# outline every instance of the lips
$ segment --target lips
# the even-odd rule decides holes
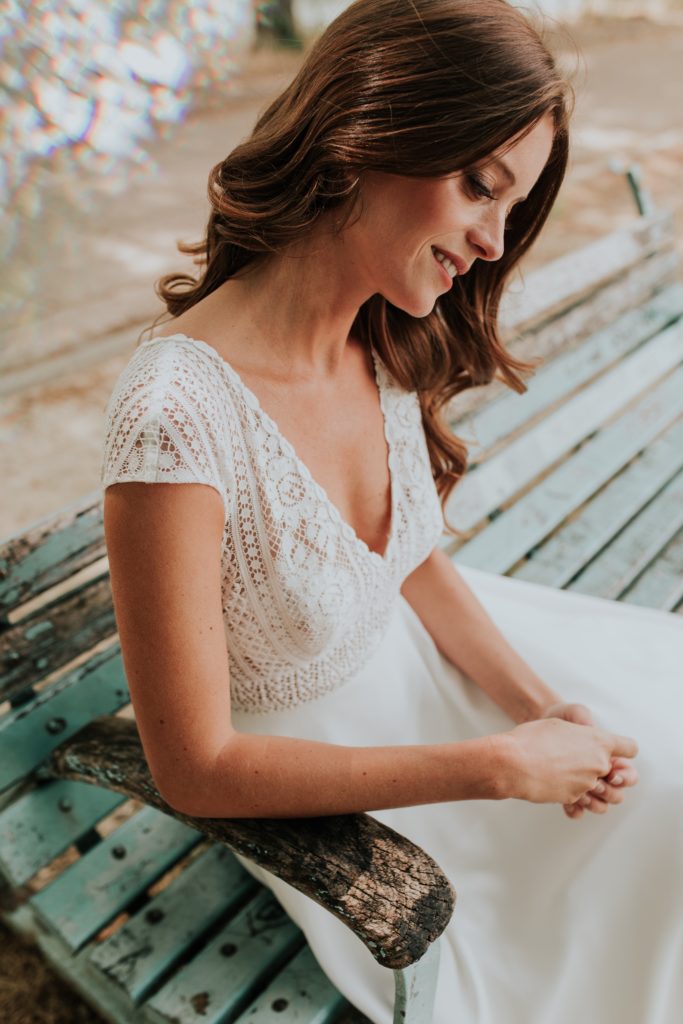
[[[439,246],[433,246],[433,248],[437,250],[450,259],[456,267],[457,275],[459,276],[467,272],[470,266],[461,257]]]

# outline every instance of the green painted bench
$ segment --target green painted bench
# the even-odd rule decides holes
[[[146,767],[131,709],[116,633],[104,546],[100,494],[96,492],[0,544],[0,735],[0,916],[10,928],[35,942],[55,968],[103,1017],[118,1024],[141,1022],[298,1024],[363,1021],[320,971],[302,935],[269,894],[244,871],[230,851],[239,851],[289,881],[345,921],[396,979],[395,1022],[425,1024],[430,1020],[440,936],[454,909],[454,890],[428,854],[366,814],[295,820],[192,820],[170,810],[157,793]],[[453,428],[470,442],[471,467],[453,496],[449,514],[466,539],[442,541],[456,562],[555,586],[680,612],[683,592],[683,295],[670,215],[650,210],[627,227],[545,267],[507,295],[502,314],[514,354],[544,360],[521,397],[495,383],[455,399]]]

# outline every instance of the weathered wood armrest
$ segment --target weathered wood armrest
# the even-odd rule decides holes
[[[255,862],[298,889],[343,921],[364,942],[378,962],[390,969],[405,968],[419,959],[445,928],[454,910],[455,892],[436,862],[412,842],[366,813],[309,818],[255,819],[197,818],[176,812],[161,798],[149,771],[134,720],[102,715],[56,748],[43,766],[44,774],[98,785],[138,799],[182,821]]]

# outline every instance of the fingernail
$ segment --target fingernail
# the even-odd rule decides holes
[[[619,785],[623,783],[623,778],[621,775],[617,774],[612,779],[612,784],[615,785]]]
[[[589,806],[591,802],[591,801],[590,797],[586,795],[581,798],[580,803],[584,806]]]
[[[598,782],[595,786],[593,791],[597,794],[603,794],[605,791],[605,787],[604,783],[600,782]]]

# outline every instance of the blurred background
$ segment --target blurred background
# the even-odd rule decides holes
[[[0,248],[4,265],[0,283],[0,477],[3,481],[0,540],[98,488],[105,406],[116,379],[132,354],[139,333],[162,309],[152,287],[159,276],[172,270],[195,271],[190,259],[176,252],[176,242],[200,239],[209,210],[205,189],[209,169],[249,133],[257,116],[294,76],[313,39],[348,2],[341,0],[0,0]],[[573,80],[577,96],[571,169],[545,233],[524,263],[527,270],[631,221],[638,214],[622,168],[637,163],[653,204],[678,211],[679,246],[683,247],[683,0],[542,0],[550,43]],[[44,966],[39,956],[0,929],[0,1020],[9,1024],[75,1024],[99,1019]]]
[[[195,270],[189,258],[176,252],[176,241],[201,238],[209,208],[205,190],[209,169],[249,133],[259,112],[292,79],[312,39],[348,2],[341,0],[0,0],[0,98],[3,130],[0,134],[0,245],[4,269],[0,282],[0,470],[5,498],[0,509],[0,539],[98,487],[104,408],[115,381],[131,354],[140,330],[162,309],[152,286],[160,275],[174,269]],[[549,225],[525,265],[531,267],[622,224],[637,214],[632,196],[616,165],[637,162],[655,204],[678,207],[682,204],[683,128],[680,105],[683,82],[683,0],[541,0],[552,45],[574,80],[578,98],[571,170]]]

